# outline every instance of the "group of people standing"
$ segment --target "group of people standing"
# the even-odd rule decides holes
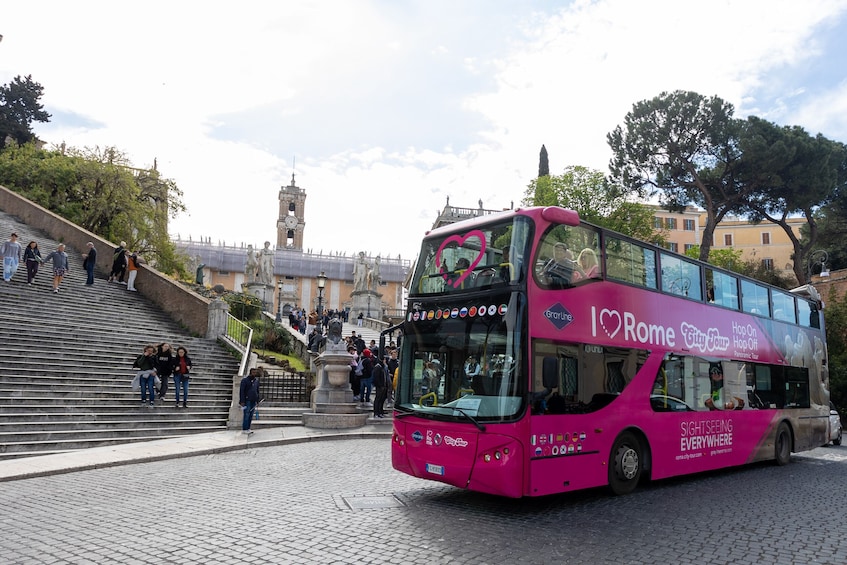
[[[192,363],[186,348],[179,346],[175,352],[167,342],[157,345],[149,345],[145,346],[142,354],[138,356],[133,364],[133,368],[137,370],[132,387],[140,389],[142,405],[155,406],[156,398],[164,400],[168,389],[168,382],[171,377],[174,381],[175,403],[176,408],[180,406],[180,393],[182,392],[182,407],[187,408],[190,374]]]
[[[364,340],[354,332],[348,340],[347,352],[351,355],[350,368],[350,382],[354,395],[354,400],[359,402],[364,407],[373,407],[374,418],[385,418],[385,405],[392,395],[394,387],[394,380],[398,366],[397,349],[391,345],[385,348],[385,355],[380,356],[378,347],[372,339],[370,348],[364,346]],[[372,391],[375,395],[371,403],[371,395]]]
[[[53,267],[53,282],[52,289],[54,293],[58,293],[60,285],[64,277],[69,271],[68,257],[64,244],[59,244],[55,250],[43,257],[36,241],[30,241],[25,248],[20,245],[17,233],[12,233],[9,240],[3,243],[0,253],[3,257],[3,280],[9,283],[16,273],[21,261],[24,261],[27,272],[27,284],[31,286],[38,272],[40,264],[51,262]],[[88,243],[89,249],[83,257],[86,262],[91,255],[97,256],[92,243]]]
[[[136,292],[135,283],[140,259],[136,252],[127,249],[127,245],[125,241],[121,241],[119,246],[114,249],[112,265],[108,281],[126,285],[128,291]],[[123,281],[125,276],[127,276],[127,281]]]

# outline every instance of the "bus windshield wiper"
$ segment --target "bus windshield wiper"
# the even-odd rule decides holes
[[[476,420],[476,419],[463,409],[458,407],[453,406],[448,408],[459,412],[472,422],[476,426],[479,431],[483,432],[486,430],[485,426]]]

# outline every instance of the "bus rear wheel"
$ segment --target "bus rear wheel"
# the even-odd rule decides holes
[[[629,494],[635,489],[642,475],[644,461],[640,441],[631,433],[627,432],[620,435],[615,442],[610,455],[609,468],[609,485],[613,493],[617,495]]]
[[[783,466],[789,463],[792,444],[789,426],[785,422],[781,422],[777,428],[774,446],[775,452],[775,460],[777,465]]]

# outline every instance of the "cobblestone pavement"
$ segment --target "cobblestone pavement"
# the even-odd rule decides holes
[[[298,444],[163,461],[0,483],[0,563],[148,563],[437,564],[667,564],[847,564],[845,510],[847,503],[847,447],[827,447],[795,456],[785,468],[766,464],[654,483],[624,497],[613,497],[603,490],[535,499],[511,500],[476,494],[402,475],[391,469],[388,439],[356,439]]]

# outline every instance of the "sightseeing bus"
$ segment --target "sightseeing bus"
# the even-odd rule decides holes
[[[538,496],[608,485],[616,495],[631,492],[641,480],[665,478],[767,460],[788,464],[791,454],[827,444],[829,432],[829,397],[825,334],[821,298],[810,285],[786,291],[581,221],[576,212],[556,207],[536,207],[489,214],[427,232],[411,281],[395,395],[392,452],[392,467],[404,473],[476,491],[511,497]]]

